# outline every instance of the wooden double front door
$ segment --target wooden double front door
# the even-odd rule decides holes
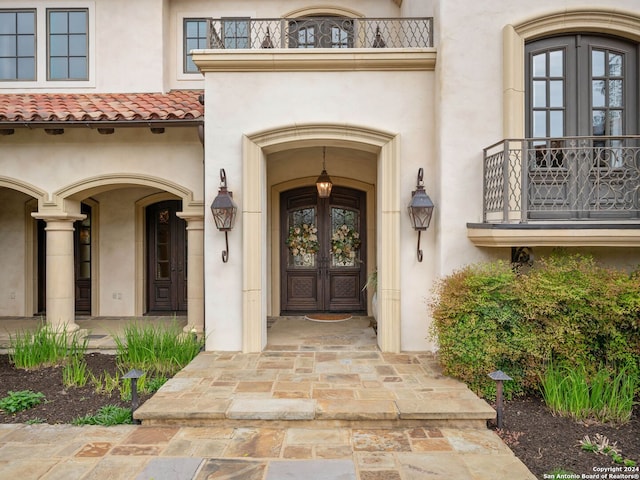
[[[366,278],[366,224],[366,194],[361,191],[340,187],[333,188],[330,198],[325,199],[319,198],[315,187],[305,187],[281,193],[281,314],[321,312],[364,312],[366,308],[365,297],[362,291]]]

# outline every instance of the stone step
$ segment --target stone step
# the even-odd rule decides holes
[[[428,354],[385,354],[378,352],[345,351],[341,352],[265,352],[254,354],[204,352],[167,383],[135,412],[134,417],[146,425],[208,426],[213,425],[242,426],[287,425],[313,425],[318,427],[375,425],[384,428],[416,425],[438,427],[486,428],[486,422],[497,417],[494,409],[474,394],[461,382],[441,375],[433,356]]]

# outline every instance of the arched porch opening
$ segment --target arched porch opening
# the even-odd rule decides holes
[[[243,324],[243,350],[247,352],[261,351],[267,343],[266,318],[271,308],[269,282],[274,280],[270,273],[273,260],[265,241],[259,241],[260,248],[254,240],[270,238],[273,227],[268,198],[268,156],[291,149],[323,147],[347,149],[370,153],[376,160],[375,224],[377,233],[371,242],[376,245],[376,264],[379,270],[378,281],[379,310],[378,321],[378,343],[382,351],[395,352],[400,350],[400,269],[399,262],[400,212],[398,140],[395,134],[356,126],[309,124],[278,128],[245,136],[243,142],[243,191],[242,214],[243,240]],[[298,179],[293,182],[308,182],[308,179]]]

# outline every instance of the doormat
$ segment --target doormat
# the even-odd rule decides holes
[[[326,314],[322,313],[320,314],[310,314],[303,317],[307,320],[318,322],[340,322],[348,320],[352,318],[352,315],[346,314],[330,314],[332,313]]]

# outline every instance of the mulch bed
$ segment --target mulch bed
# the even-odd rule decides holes
[[[106,405],[114,405],[131,408],[131,403],[120,399],[119,392],[113,392],[112,394],[96,393],[94,387],[89,381],[85,387],[64,387],[62,379],[62,366],[50,367],[34,370],[17,370],[10,363],[7,355],[0,355],[0,398],[5,397],[9,391],[17,391],[28,390],[44,393],[46,401],[28,410],[14,414],[7,414],[0,410],[0,423],[24,423],[35,420],[39,422],[53,424],[70,423],[76,418],[96,414],[99,409]],[[89,370],[98,377],[105,372],[115,377],[117,369],[115,356],[95,353],[85,355]],[[140,405],[150,396],[141,396]]]
[[[634,460],[640,467],[640,416],[638,412],[640,405],[636,405],[630,422],[620,426],[605,425],[592,423],[580,423],[568,418],[552,415],[540,398],[527,398],[508,402],[504,406],[503,429],[497,432],[519,459],[539,478],[559,468],[587,478],[581,475],[599,474],[597,468],[616,467],[610,457],[582,450],[579,443],[587,434],[593,440],[596,434],[605,435],[611,443],[616,442],[618,452],[626,459]],[[601,474],[599,478],[613,478]],[[632,474],[639,474],[639,470],[635,470]]]
[[[593,438],[598,434],[605,435],[612,442],[616,442],[618,451],[624,458],[634,460],[640,464],[640,418],[638,412],[640,406],[636,406],[631,422],[622,426],[600,425],[575,422],[569,419],[551,415],[541,400],[536,397],[505,402],[502,430],[497,432],[514,453],[539,479],[558,467],[581,476],[596,473],[595,468],[616,467],[609,457],[580,450],[579,442],[586,434]],[[62,380],[62,367],[56,367],[27,371],[15,369],[10,363],[7,355],[0,355],[0,398],[6,396],[8,391],[31,390],[45,394],[46,402],[27,411],[11,415],[0,411],[0,423],[24,423],[36,419],[48,424],[69,423],[78,417],[95,414],[101,406],[112,404],[130,408],[130,403],[121,400],[118,393],[109,395],[96,393],[91,385],[82,388],[64,387]],[[115,356],[95,353],[85,356],[90,370],[97,376],[105,372],[115,375],[116,369]],[[149,397],[141,396],[140,405]]]

